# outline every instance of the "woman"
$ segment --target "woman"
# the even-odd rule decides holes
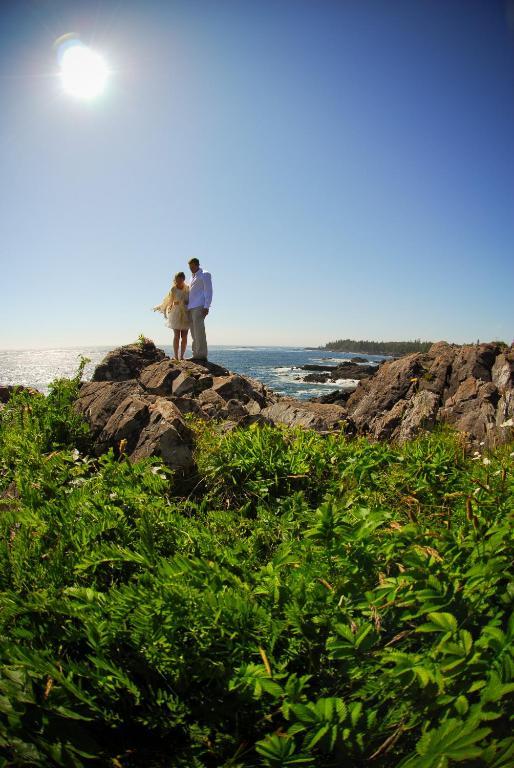
[[[183,360],[187,345],[187,339],[189,327],[189,320],[187,308],[189,297],[189,287],[185,281],[185,273],[179,272],[175,275],[173,284],[169,292],[160,305],[153,307],[154,311],[161,311],[166,319],[166,325],[174,331],[173,346],[174,360]],[[180,346],[180,359],[179,356],[179,344]]]

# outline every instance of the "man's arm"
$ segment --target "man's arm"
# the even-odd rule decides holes
[[[207,272],[203,272],[204,290],[204,315],[207,315],[212,302],[213,291],[212,286],[212,281],[211,274]]]

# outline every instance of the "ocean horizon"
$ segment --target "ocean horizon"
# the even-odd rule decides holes
[[[354,379],[323,383],[303,382],[300,377],[306,374],[302,367],[308,364],[335,364],[358,357],[370,362],[378,362],[386,356],[339,352],[321,349],[289,346],[211,345],[209,349],[209,360],[225,367],[233,372],[252,377],[259,380],[279,394],[303,398],[316,397],[337,389],[343,390],[355,388],[357,383]],[[44,393],[48,392],[51,382],[57,378],[71,378],[76,374],[82,356],[89,359],[84,371],[83,380],[90,380],[95,368],[114,346],[106,345],[52,346],[48,348],[0,350],[0,385],[20,385],[33,387]],[[172,351],[171,344],[158,345],[171,357]]]

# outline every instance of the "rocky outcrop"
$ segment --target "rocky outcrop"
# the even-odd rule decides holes
[[[373,376],[361,382],[353,393],[333,392],[314,402],[278,396],[259,382],[210,363],[174,362],[150,342],[113,349],[96,369],[91,381],[82,383],[75,407],[89,423],[95,452],[99,454],[111,448],[134,459],[158,455],[169,467],[186,472],[193,467],[194,435],[188,424],[188,414],[214,422],[224,431],[256,424],[271,424],[310,429],[323,433],[343,431],[347,434],[369,435],[372,439],[405,441],[439,424],[448,424],[467,435],[470,440],[492,446],[514,437],[514,347],[492,344],[456,346],[441,342],[433,345],[427,353],[415,353],[382,364]],[[15,387],[0,387],[0,403],[9,399]]]
[[[199,364],[193,361],[175,362],[150,343],[143,345],[131,345],[111,351],[95,370],[91,381],[82,385],[76,407],[89,423],[96,452],[100,454],[111,447],[135,459],[147,456],[159,456],[171,468],[187,471],[193,464],[193,434],[187,423],[187,414],[218,422],[224,430],[252,424],[283,424],[312,428],[324,433],[339,429],[348,416],[341,406],[323,405],[280,398],[261,383],[250,378],[232,373],[222,367],[208,362]]]
[[[164,360],[166,356],[163,350],[157,348],[152,341],[145,339],[139,343],[129,344],[109,352],[104,359],[96,368],[92,377],[92,381],[123,381],[137,378],[141,373],[143,369],[152,364]]]
[[[369,435],[376,439],[395,439],[401,441],[410,439],[423,429],[429,429],[438,423],[446,423],[467,434],[469,438],[492,446],[510,438],[513,434],[508,422],[514,414],[514,348],[507,349],[496,343],[458,346],[440,342],[433,345],[427,353],[415,353],[383,364],[372,378],[361,383],[347,401],[346,408],[359,433]]]

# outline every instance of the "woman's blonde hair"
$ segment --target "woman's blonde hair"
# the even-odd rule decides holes
[[[173,285],[175,285],[175,287],[177,283],[177,279],[181,279],[185,281],[185,273],[183,272],[179,272],[174,275]]]

